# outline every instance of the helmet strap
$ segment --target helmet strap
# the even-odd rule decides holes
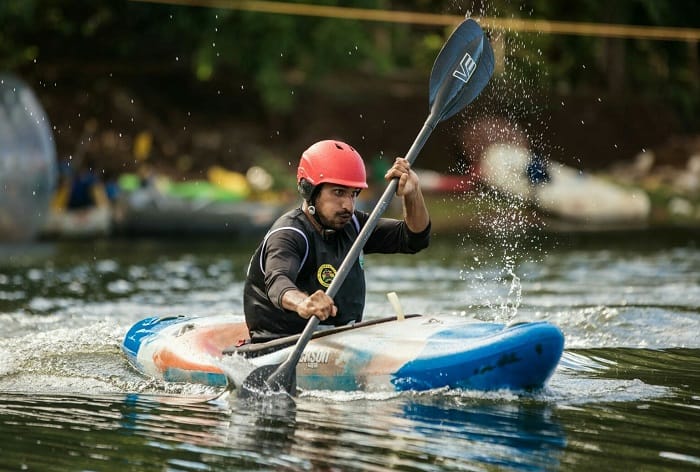
[[[324,240],[328,240],[328,239],[336,234],[336,230],[331,228],[327,226],[322,222],[320,217],[317,213],[315,208],[312,204],[308,208],[309,213],[316,221],[320,227],[320,233]]]
[[[335,236],[336,232],[336,230],[328,228],[324,228],[321,232],[321,235],[323,239],[327,241],[328,240]]]
[[[311,202],[307,201],[307,206],[306,206],[308,214],[312,216],[312,217],[319,226],[319,231],[321,235],[324,240],[328,240],[336,234],[336,230],[328,227],[322,222],[320,216],[317,212],[315,206]]]

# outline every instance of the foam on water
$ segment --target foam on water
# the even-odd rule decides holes
[[[230,382],[232,381],[236,388],[240,387],[253,370],[258,367],[242,356],[237,354],[223,356],[225,357],[216,361],[216,363],[226,375]]]

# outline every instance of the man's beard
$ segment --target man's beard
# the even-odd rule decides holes
[[[331,220],[321,217],[321,220],[324,226],[331,228],[335,230],[339,230],[345,227],[350,221],[352,217],[352,213],[350,212],[341,211],[334,214]]]

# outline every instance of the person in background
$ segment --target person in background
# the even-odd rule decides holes
[[[272,226],[253,254],[248,268],[244,290],[244,313],[252,342],[262,342],[302,332],[310,316],[318,316],[321,326],[337,326],[361,321],[365,302],[364,254],[356,260],[335,297],[331,299],[325,292],[370,215],[356,209],[357,197],[362,190],[368,187],[364,162],[359,153],[348,144],[335,140],[324,140],[314,144],[303,153],[297,171],[298,190],[303,200],[300,206],[281,216]],[[396,193],[403,201],[404,219],[381,218],[363,248],[363,253],[415,253],[429,246],[430,232],[430,217],[421,191],[418,177],[405,158],[397,158],[385,175],[386,180],[399,179]]]
[[[67,204],[67,208],[71,210],[93,207],[105,207],[109,205],[109,201],[104,184],[100,177],[94,173],[92,169],[89,165],[84,165],[72,179],[70,192]]]
[[[538,185],[547,183],[551,180],[548,169],[547,161],[539,154],[532,152],[526,170],[526,174],[531,185]]]
[[[64,162],[59,165],[59,180],[58,187],[52,201],[52,207],[55,211],[78,210],[96,207],[105,207],[109,205],[109,198],[102,180],[93,172],[91,167],[87,163],[80,166],[78,173],[73,173],[70,164]]]

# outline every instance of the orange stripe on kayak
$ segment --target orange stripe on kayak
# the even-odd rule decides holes
[[[206,364],[187,359],[167,348],[166,348],[154,355],[153,361],[159,371],[164,372],[170,368],[176,368],[191,371],[198,371],[218,373],[222,373],[222,370],[210,363]]]
[[[169,368],[176,368],[184,370],[223,373],[212,361],[202,360],[202,356],[211,356],[215,358],[220,358],[224,349],[235,345],[241,340],[247,339],[249,335],[246,323],[228,323],[223,325],[200,326],[184,333],[176,338],[172,343],[188,347],[177,349],[168,345],[153,355],[153,362],[160,372],[164,372]]]

